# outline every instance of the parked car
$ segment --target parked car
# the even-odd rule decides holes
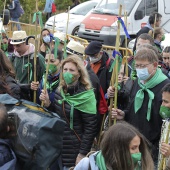
[[[9,20],[10,14],[8,9],[4,9],[6,10],[0,11],[0,33],[3,31],[5,31],[4,26],[5,24],[6,26],[9,22]],[[3,16],[4,18],[2,21]]]
[[[86,14],[96,6],[98,2],[98,0],[90,0],[85,2],[84,2],[78,5],[70,10],[69,20],[68,29],[68,34],[77,35],[78,30],[81,22],[84,18]],[[55,30],[63,32],[66,32],[67,23],[68,13],[64,12],[66,13],[61,13],[56,15],[49,18],[45,25],[45,27],[49,29],[53,29],[54,18],[55,16]]]

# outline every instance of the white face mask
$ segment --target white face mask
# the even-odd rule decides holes
[[[89,58],[91,63],[95,63],[101,60],[102,56],[101,54],[100,57],[90,57],[89,55]]]
[[[136,69],[137,73],[137,77],[141,80],[145,80],[144,81],[148,79],[149,78],[151,74],[149,74],[148,69],[149,68],[143,68],[141,69]]]
[[[51,40],[49,35],[45,35],[47,36],[43,37],[43,41],[46,43],[49,43]]]

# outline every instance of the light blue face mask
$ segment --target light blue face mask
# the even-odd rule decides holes
[[[136,69],[137,73],[137,77],[141,80],[145,80],[144,81],[148,79],[150,76],[150,75],[147,68],[143,68],[141,69]]]
[[[43,37],[43,41],[46,43],[50,43],[51,40],[49,35],[47,35]]]

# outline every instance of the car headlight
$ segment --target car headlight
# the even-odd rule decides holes
[[[116,24],[115,26],[111,26],[111,30],[109,31],[114,32],[118,30],[118,26]]]
[[[111,31],[111,27],[107,27],[106,26],[102,27],[101,31],[106,31],[110,32]]]
[[[79,28],[81,29],[85,29],[85,24],[81,23]]]

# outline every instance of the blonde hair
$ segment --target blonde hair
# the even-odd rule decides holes
[[[63,77],[63,69],[65,64],[70,62],[74,64],[77,68],[79,72],[80,76],[79,78],[79,82],[83,85],[84,85],[85,89],[88,90],[92,88],[92,87],[89,77],[88,73],[85,67],[83,62],[79,57],[74,55],[70,55],[70,56],[63,60],[62,63],[61,68],[62,72],[60,74],[60,80],[59,89],[60,89],[67,86],[66,85],[66,84]]]

